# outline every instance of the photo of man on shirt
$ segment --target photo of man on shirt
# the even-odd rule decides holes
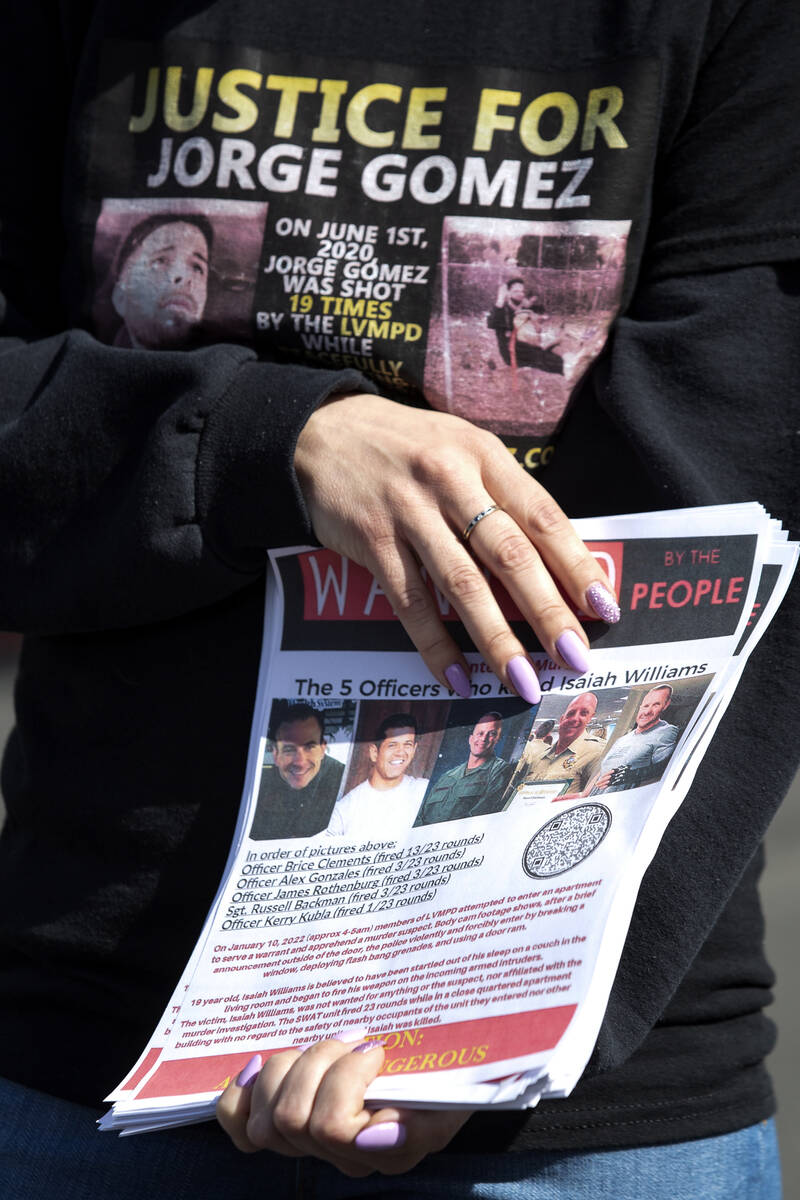
[[[115,345],[147,349],[180,348],[191,342],[196,336],[205,312],[213,234],[211,222],[201,213],[159,213],[145,217],[129,233],[119,251],[116,266],[116,277],[111,298],[113,306],[122,323],[115,339]]]

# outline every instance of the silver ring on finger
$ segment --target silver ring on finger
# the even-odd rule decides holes
[[[493,504],[480,511],[467,523],[462,533],[462,540],[466,543],[477,525],[488,516],[497,511],[504,511],[498,504]]]

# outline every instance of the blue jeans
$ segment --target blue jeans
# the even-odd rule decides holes
[[[399,1197],[490,1200],[779,1200],[782,1192],[774,1123],[768,1121],[735,1133],[683,1143],[623,1150],[504,1153],[497,1155],[436,1155],[404,1175],[351,1180],[323,1162],[260,1154],[248,1156],[238,1153],[217,1126],[209,1124],[122,1139],[95,1130],[96,1111],[0,1080],[0,1195],[5,1200],[221,1200],[268,1195],[271,1200],[394,1200]]]

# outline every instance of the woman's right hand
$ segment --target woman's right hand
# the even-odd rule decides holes
[[[335,395],[311,415],[298,440],[294,464],[319,542],[371,571],[435,678],[462,695],[470,695],[467,664],[442,621],[422,574],[422,568],[457,612],[479,652],[500,680],[533,705],[541,698],[537,679],[524,649],[502,613],[481,569],[485,568],[504,585],[549,655],[581,673],[588,668],[588,642],[580,624],[560,594],[558,584],[576,605],[610,621],[620,616],[605,575],[554,500],[513,458],[498,437],[450,414],[412,408],[371,394]],[[466,545],[462,532],[475,516],[494,505],[499,507],[475,525]]]

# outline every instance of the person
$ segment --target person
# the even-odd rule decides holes
[[[606,6],[568,0],[531,23],[528,5],[294,4],[63,1],[57,22],[38,2],[17,6],[0,45],[3,171],[0,187],[0,624],[26,635],[2,780],[8,816],[0,841],[1,1190],[7,1198],[215,1195],[224,1187],[287,1196],[302,1188],[330,1198],[379,1193],[385,1181],[342,1177],[390,1172],[400,1194],[452,1193],[672,1196],[691,1189],[761,1200],[776,1195],[772,1088],[763,1062],[774,1041],[757,895],[763,833],[793,774],[797,623],[789,605],[773,619],[643,881],[595,1050],[575,1093],[523,1113],[370,1113],[362,1092],[383,1056],[337,1039],[272,1057],[249,1088],[234,1084],[219,1112],[241,1154],[213,1127],[117,1141],[93,1132],[100,1099],[129,1071],[160,1017],[205,920],[236,823],[263,633],[265,548],[319,542],[372,572],[437,682],[465,692],[469,677],[455,621],[441,622],[430,579],[501,686],[535,704],[540,697],[528,643],[571,670],[565,631],[589,647],[573,608],[613,618],[615,598],[566,518],[758,499],[797,533],[800,214],[792,165],[799,160],[797,6],[786,0],[700,0]],[[457,206],[476,221],[557,225],[609,221],[628,230],[624,283],[607,345],[586,372],[540,473],[526,474],[520,445],[424,404],[425,331],[445,251],[441,220]],[[290,262],[272,292],[262,278],[250,337],[179,350],[103,345],[92,328],[94,231],[103,198],[157,194],[267,199],[269,237]],[[358,355],[320,329],[321,351],[281,341],[282,331],[324,319],[347,282],[351,300],[391,304],[395,336]],[[335,281],[316,274],[322,220],[362,221]],[[483,570],[509,591],[532,633],[506,621]],[[418,390],[392,385],[392,362]]]
[[[510,278],[498,288],[494,306],[487,318],[487,326],[494,331],[499,352],[506,365],[510,365],[510,341],[514,326],[514,320],[518,313],[526,311],[527,307],[526,288],[525,282],[520,276]]]
[[[671,685],[665,684],[649,690],[639,704],[633,728],[614,742],[600,763],[594,777],[587,787],[587,794],[630,789],[659,779],[675,747],[679,732],[677,727],[664,720],[662,715],[669,706],[673,692]]]
[[[559,721],[557,741],[552,745],[544,748],[536,741],[527,744],[509,784],[506,796],[506,807],[510,807],[515,803],[524,784],[553,780],[568,782],[570,791],[582,789],[588,783],[603,752],[603,743],[595,736],[587,733],[587,726],[596,714],[598,699],[595,693],[588,691],[571,699]]]
[[[165,212],[148,216],[136,224],[126,236],[117,258],[111,303],[122,321],[114,345],[152,349],[185,347],[196,335],[203,318],[207,297],[209,263],[213,239],[211,223],[201,214],[178,214]]]
[[[498,811],[508,777],[509,763],[496,754],[496,746],[502,734],[502,717],[497,711],[489,711],[482,715],[475,724],[468,738],[469,754],[464,762],[443,773],[431,787],[417,816],[416,825],[420,826]]]
[[[368,745],[370,768],[367,778],[341,798],[335,805],[327,831],[331,836],[346,837],[351,840],[373,836],[387,838],[402,838],[412,826],[429,781],[408,775],[418,748],[418,725],[415,717],[408,712],[391,714],[382,721],[373,740]]]
[[[498,289],[495,304],[487,318],[487,324],[495,333],[499,352],[507,366],[512,364],[512,352],[517,367],[533,367],[546,372],[556,374],[564,374],[563,358],[557,352],[558,338],[548,330],[548,316],[536,297],[527,297],[525,280],[514,276]],[[519,335],[524,324],[526,333]]]
[[[270,732],[274,763],[263,767],[256,808],[249,836],[254,840],[312,836],[326,829],[341,785],[344,765],[329,755],[325,737],[324,712],[303,702],[282,709]]]
[[[539,740],[548,745],[553,745],[558,736],[556,728],[557,723],[555,719],[545,719],[531,733],[529,740]]]

